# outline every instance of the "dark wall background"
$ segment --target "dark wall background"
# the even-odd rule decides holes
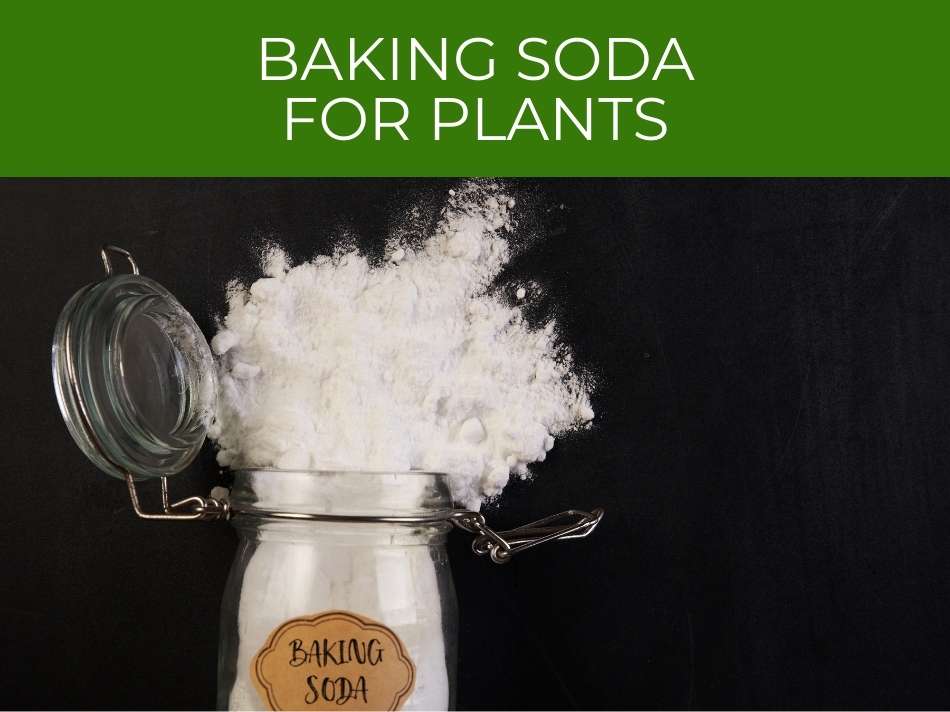
[[[490,517],[502,527],[567,507],[605,505],[608,516],[590,540],[542,547],[504,568],[473,557],[459,533],[450,544],[461,612],[460,708],[946,707],[950,702],[947,650],[950,622],[950,183],[914,181],[563,181],[519,183],[528,211],[524,229],[548,235],[509,270],[548,284],[579,360],[601,374],[596,429],[558,444],[534,483],[513,484]],[[170,288],[208,330],[223,305],[222,286],[233,274],[253,274],[255,241],[277,237],[300,258],[325,249],[340,230],[357,234],[365,248],[379,251],[389,223],[416,199],[435,210],[451,181],[139,181],[0,182],[0,229],[6,250],[2,261],[3,491],[0,508],[0,703],[9,707],[210,708],[214,700],[218,604],[236,539],[226,524],[147,523],[133,517],[123,485],[96,472],[72,443],[56,409],[49,373],[49,345],[58,312],[75,289],[100,277],[97,246],[108,240],[130,248],[146,273]],[[172,484],[175,494],[205,493],[220,478],[210,453]]]

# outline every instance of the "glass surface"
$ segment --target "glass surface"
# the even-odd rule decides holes
[[[220,709],[248,710],[264,707],[250,677],[252,660],[273,630],[289,619],[335,610],[347,611],[384,623],[401,639],[416,667],[416,684],[402,710],[445,710],[454,706],[457,645],[457,607],[445,543],[450,525],[444,521],[431,524],[296,520],[275,517],[272,513],[297,514],[331,512],[353,516],[439,516],[451,510],[451,502],[443,475],[431,473],[379,473],[255,470],[237,472],[230,499],[234,508],[255,513],[238,513],[232,521],[239,534],[239,544],[222,603],[219,655],[218,704]]]
[[[63,310],[57,325],[52,354],[54,382],[59,405],[70,432],[81,449],[101,470],[121,478],[128,471],[141,478],[178,473],[197,456],[213,413],[216,385],[214,365],[209,346],[192,318],[165,288],[152,280],[136,275],[123,275],[110,278],[79,291]]]
[[[124,396],[131,410],[138,413],[145,427],[166,435],[174,431],[181,416],[181,402],[176,395],[184,390],[187,379],[181,355],[156,321],[148,314],[137,313],[129,317],[126,327],[118,345],[123,374]]]

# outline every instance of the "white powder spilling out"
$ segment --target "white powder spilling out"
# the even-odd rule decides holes
[[[515,307],[490,290],[510,256],[513,200],[493,187],[469,185],[451,193],[440,221],[428,237],[417,242],[391,240],[386,260],[377,265],[354,248],[293,266],[285,252],[273,247],[264,255],[263,276],[247,288],[231,285],[227,315],[211,346],[219,358],[220,394],[211,436],[217,441],[220,465],[296,469],[432,470],[449,473],[454,500],[472,509],[501,492],[512,474],[526,476],[529,464],[544,460],[556,436],[584,426],[593,418],[587,387],[574,371],[570,351],[559,341],[554,322],[532,329],[519,305],[525,293],[519,290]]]

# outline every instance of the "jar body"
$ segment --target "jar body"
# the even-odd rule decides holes
[[[399,703],[399,709],[450,709],[454,703],[457,629],[457,607],[445,543],[450,526],[435,515],[450,504],[434,474],[292,473],[250,471],[238,474],[231,502],[238,512],[233,521],[239,535],[239,546],[222,601],[218,691],[218,708],[239,710],[268,708],[254,679],[255,658],[275,631],[290,620],[338,610],[382,625],[398,638],[415,667],[412,691]],[[332,670],[313,668],[315,673],[331,675]],[[346,709],[346,704],[333,704],[335,709]],[[290,511],[275,512],[274,505]],[[382,521],[403,518],[416,521]]]

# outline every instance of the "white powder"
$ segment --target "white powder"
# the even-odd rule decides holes
[[[573,373],[570,352],[559,343],[553,322],[531,329],[520,309],[503,298],[512,290],[491,290],[509,256],[513,200],[496,190],[469,185],[451,193],[441,221],[425,240],[390,239],[386,259],[377,265],[355,250],[344,250],[294,267],[281,249],[269,249],[263,262],[265,276],[246,289],[232,284],[228,312],[211,348],[219,355],[219,399],[211,434],[219,446],[219,462],[234,467],[399,471],[422,469],[449,473],[453,499],[473,509],[502,490],[511,473],[526,475],[528,464],[543,460],[559,434],[586,424],[593,417],[585,384]],[[398,526],[307,522],[307,538],[258,535],[242,578],[237,614],[236,678],[227,698],[231,709],[257,709],[262,705],[249,676],[251,660],[272,630],[292,617],[336,608],[355,611],[389,625],[400,637],[417,667],[416,686],[403,709],[448,709],[450,689],[439,577],[447,568],[427,545],[397,546]],[[327,503],[321,479],[281,481],[285,474],[267,473],[255,483],[261,497]],[[367,505],[364,481],[356,481],[356,495],[340,484],[332,489],[331,503],[348,511]],[[411,508],[422,494],[407,475],[398,495]],[[528,294],[523,287],[515,292],[519,304]]]
[[[499,495],[512,473],[526,476],[528,464],[544,460],[556,436],[584,425],[594,417],[584,383],[573,373],[570,353],[558,340],[554,322],[532,329],[519,306],[510,304],[490,289],[509,258],[514,201],[496,188],[470,184],[451,192],[439,223],[428,237],[417,242],[391,240],[386,261],[376,264],[354,249],[293,266],[284,251],[274,247],[264,255],[264,276],[246,289],[232,284],[227,315],[211,346],[219,358],[220,395],[211,436],[217,441],[219,462],[224,466],[305,469],[433,470],[450,473],[453,498],[465,506],[477,510],[485,498]]]

